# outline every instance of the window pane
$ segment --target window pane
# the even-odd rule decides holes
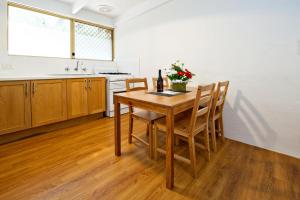
[[[108,60],[112,60],[112,31],[107,29],[102,28],[81,23],[75,22],[75,57],[81,59],[87,59]]]
[[[15,55],[43,56],[48,57],[55,57],[70,58],[70,20],[39,13],[11,6],[9,6],[9,32],[8,53]]]

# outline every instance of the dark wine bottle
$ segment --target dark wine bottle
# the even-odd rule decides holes
[[[161,70],[159,70],[159,75],[157,81],[157,92],[163,92],[163,79],[161,74]]]

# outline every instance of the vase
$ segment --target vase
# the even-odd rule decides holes
[[[187,82],[173,82],[172,81],[171,86],[172,91],[179,92],[186,92],[186,88]]]

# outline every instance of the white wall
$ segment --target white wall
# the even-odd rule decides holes
[[[299,77],[300,71],[300,1],[296,0],[283,1],[279,0],[222,0],[218,1],[202,0],[173,0],[171,2],[123,24],[118,24],[116,32],[116,43],[117,47],[116,58],[119,63],[127,63],[122,66],[137,73],[137,75],[151,77],[156,75],[159,67],[164,67],[179,59],[185,62],[190,69],[197,75],[194,80],[194,84],[208,83],[220,80],[231,80],[225,112],[225,121],[226,137],[300,158],[300,81]],[[139,65],[141,73],[139,74]]]
[[[10,75],[29,74],[38,74],[59,73],[63,73],[65,68],[69,66],[74,69],[76,61],[71,59],[46,58],[38,57],[16,56],[9,56],[7,53],[7,0],[0,0],[0,76]],[[15,2],[49,11],[67,16],[73,17],[84,20],[108,26],[113,27],[113,20],[109,18],[99,15],[95,13],[84,10],[80,11],[77,15],[72,15],[71,10],[71,6],[54,0],[44,0],[40,1],[32,0],[13,0]],[[90,69],[94,67],[100,68],[103,67],[108,68],[115,67],[115,63],[110,61],[96,61],[84,60],[82,64]]]

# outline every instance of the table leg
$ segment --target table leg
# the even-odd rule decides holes
[[[174,185],[174,150],[173,152],[174,144],[174,116],[173,111],[168,112],[168,113],[166,117],[167,131],[166,150],[166,186],[168,189],[172,189]]]
[[[114,125],[115,143],[115,155],[117,156],[121,156],[121,132],[120,109],[120,103],[118,101],[118,97],[116,96],[114,96]]]

